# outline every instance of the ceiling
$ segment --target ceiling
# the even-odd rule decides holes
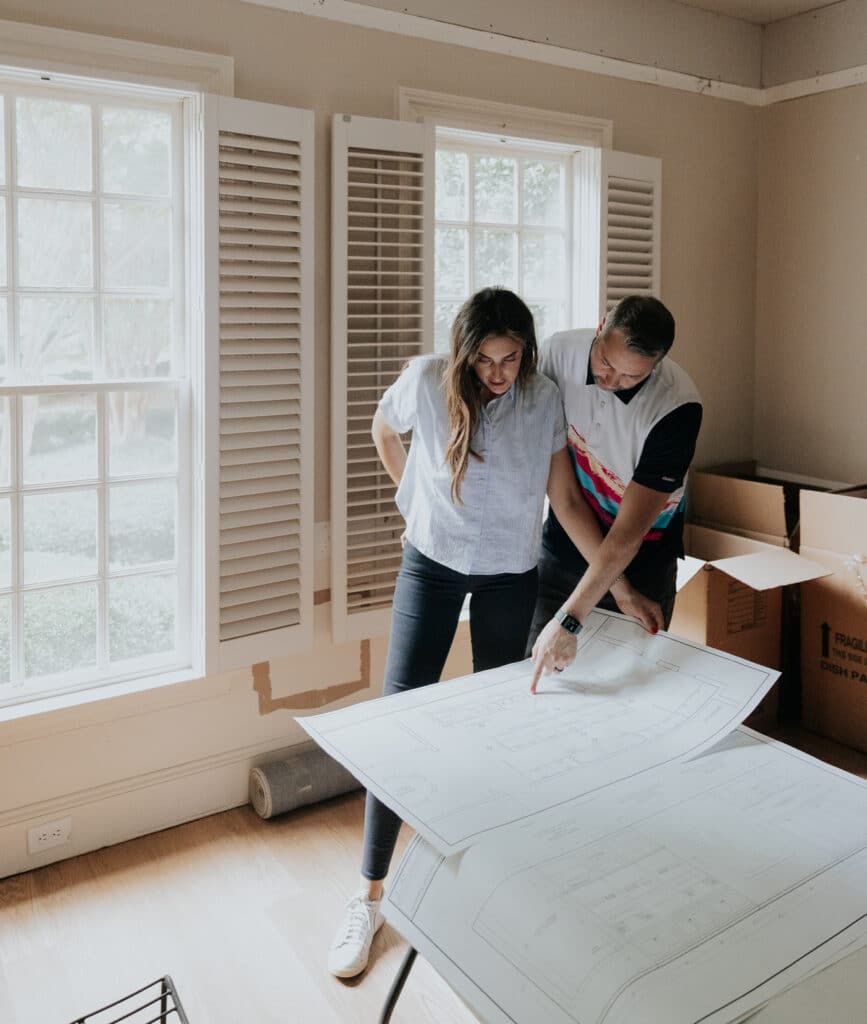
[[[677,0],[684,5],[759,24],[765,24],[798,14],[804,13],[832,5],[839,0]]]

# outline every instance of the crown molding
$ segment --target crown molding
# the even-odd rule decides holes
[[[867,83],[867,64],[857,67],[771,87],[749,87],[574,50],[550,44],[520,39],[357,3],[347,0],[242,0],[242,2],[408,36],[465,47],[645,84],[649,84],[757,107],[764,107],[792,99]]]

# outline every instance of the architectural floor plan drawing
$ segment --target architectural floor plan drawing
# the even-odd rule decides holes
[[[488,1024],[731,1024],[867,939],[867,783],[742,728],[699,758],[648,772],[529,819],[503,836],[495,836],[446,859],[419,837],[414,840],[394,876],[385,915]]]
[[[536,696],[528,693],[533,664],[528,661],[297,721],[316,741],[444,855],[462,850],[502,829],[646,771],[695,756],[735,729],[769,690],[779,673],[663,633],[651,636],[633,620],[597,610],[588,617],[574,664],[561,675],[544,677]]]

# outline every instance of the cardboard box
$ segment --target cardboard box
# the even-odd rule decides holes
[[[811,730],[859,750],[867,751],[867,488],[858,488],[845,493],[803,495],[802,501],[801,551],[834,574],[804,585],[802,591],[801,669],[802,681],[802,722]]]
[[[838,490],[851,485],[783,473],[759,466],[753,461],[743,461],[691,471],[689,475],[689,511],[691,520],[705,526],[798,551],[797,530],[799,518],[799,500],[802,492],[813,490]]]
[[[826,568],[780,546],[692,524],[686,527],[684,538],[687,557],[678,565],[678,592],[670,632],[778,670],[782,668],[783,588],[824,575]],[[780,689],[777,684],[749,720],[750,725],[758,729],[769,728],[777,722]]]

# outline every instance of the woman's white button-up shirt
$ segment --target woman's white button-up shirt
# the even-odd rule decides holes
[[[484,406],[471,447],[482,459],[470,458],[461,489],[462,503],[451,501],[451,478],[445,460],[448,426],[442,377],[447,361],[444,356],[430,355],[414,358],[380,400],[379,410],[390,427],[399,433],[413,432],[408,458],[395,500],[406,522],[406,539],[424,555],[462,574],[524,573],[538,562],[544,501],[551,456],[566,446],[566,424],[559,390],[553,382],[538,372]]]

